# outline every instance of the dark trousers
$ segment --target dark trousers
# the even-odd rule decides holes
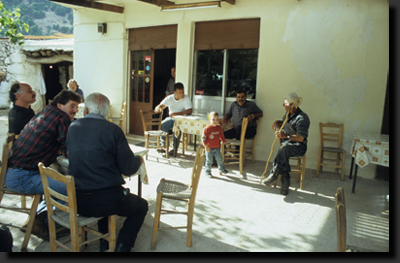
[[[306,153],[307,149],[307,144],[306,144],[302,142],[294,142],[289,140],[285,140],[287,141],[282,142],[281,147],[280,147],[276,156],[273,163],[273,167],[277,167],[281,172],[283,174],[287,174],[291,171],[289,162],[289,158],[292,157],[302,156]]]
[[[78,214],[85,216],[92,216],[96,217],[114,215],[125,216],[126,218],[118,235],[117,244],[123,244],[129,247],[133,247],[139,231],[143,223],[148,210],[148,204],[146,200],[141,198],[136,195],[129,193],[125,196],[122,187],[114,190],[102,193],[77,193],[77,198]],[[108,233],[108,219],[106,217],[98,221],[98,230],[103,233]]]
[[[233,128],[224,132],[224,137],[227,139],[235,139],[240,140],[241,135],[242,125],[240,125],[236,127],[238,128]],[[250,139],[254,137],[256,134],[256,128],[254,127],[247,127],[246,133],[245,136],[246,139]]]

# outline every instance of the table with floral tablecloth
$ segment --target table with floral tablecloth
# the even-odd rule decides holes
[[[384,166],[389,167],[389,135],[379,134],[362,133],[358,132],[353,132],[352,155],[352,159],[350,171],[350,180],[352,177],[354,163],[356,164],[353,182],[353,187],[352,191],[354,194],[357,173],[358,167],[362,168],[366,166],[370,163]]]

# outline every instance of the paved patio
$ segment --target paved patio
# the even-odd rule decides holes
[[[334,196],[338,187],[344,187],[347,212],[347,244],[367,250],[389,251],[389,203],[387,197],[389,193],[389,182],[380,180],[357,178],[356,194],[351,193],[352,182],[346,173],[345,181],[340,181],[340,176],[329,172],[322,172],[318,178],[315,177],[316,171],[312,169],[306,169],[306,176],[303,190],[299,190],[299,185],[292,176],[289,195],[283,196],[278,193],[281,189],[259,185],[260,178],[265,168],[266,161],[247,161],[245,166],[243,175],[239,175],[238,165],[227,165],[227,169],[232,172],[225,176],[220,176],[216,167],[213,167],[214,178],[205,177],[203,171],[200,180],[196,201],[193,228],[193,247],[186,247],[186,230],[163,230],[158,233],[156,252],[333,252],[337,251],[335,201]],[[176,158],[166,159],[154,150],[150,150],[146,164],[150,183],[142,186],[142,196],[149,202],[149,210],[132,252],[152,252],[150,246],[155,205],[156,187],[162,177],[189,183],[195,153],[190,145],[189,149],[184,156],[179,152]],[[35,252],[49,251],[49,243],[32,235],[28,245],[28,251]],[[19,252],[24,233],[15,228],[11,228],[14,239],[13,251]],[[167,225],[185,224],[185,216],[165,216],[160,219]],[[25,221],[25,217],[14,217],[14,212],[2,210],[0,214],[0,221]],[[141,136],[129,136],[128,140],[133,151],[143,150]],[[0,117],[0,140],[4,141],[7,130],[7,115]],[[137,193],[137,176],[126,180],[126,185],[133,193]],[[84,252],[98,252],[98,243],[88,245]],[[124,218],[117,217],[117,230],[121,227]],[[14,202],[19,201],[7,197],[3,202]]]

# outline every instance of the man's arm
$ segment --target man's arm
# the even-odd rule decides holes
[[[231,116],[227,114],[226,113],[222,119],[220,119],[220,123],[223,124],[225,124],[231,117]]]
[[[285,134],[285,133],[281,131],[282,132],[276,131],[278,132],[275,132],[276,139],[277,138],[289,139],[291,141],[298,142],[302,142],[304,141],[304,137],[300,135],[289,135],[289,138],[287,138],[288,134]]]
[[[254,119],[258,119],[259,117],[263,117],[263,113],[262,112],[260,113],[253,113],[248,115],[247,117],[249,122],[253,121]]]
[[[179,112],[175,112],[170,114],[170,117],[182,115],[191,115],[192,113],[192,108],[188,109],[187,109],[183,111]]]
[[[160,104],[156,106],[154,110],[155,113],[160,113],[167,107],[165,105],[161,104]]]

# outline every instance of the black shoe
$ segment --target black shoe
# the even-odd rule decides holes
[[[290,175],[288,174],[282,174],[281,177],[281,182],[282,184],[280,193],[283,195],[287,195],[289,190],[290,182]]]
[[[109,245],[108,241],[104,239],[100,239],[100,252],[105,252],[109,249]]]
[[[117,245],[115,251],[116,252],[130,252],[131,248],[132,247],[129,247],[121,243],[120,243],[118,244]]]
[[[276,180],[277,180],[280,173],[279,169],[277,167],[273,167],[271,170],[270,175],[266,178],[262,180],[262,184],[263,183],[266,185],[274,184]]]
[[[165,150],[160,148],[156,150],[158,151],[156,152],[163,154],[161,153],[165,153]]]

